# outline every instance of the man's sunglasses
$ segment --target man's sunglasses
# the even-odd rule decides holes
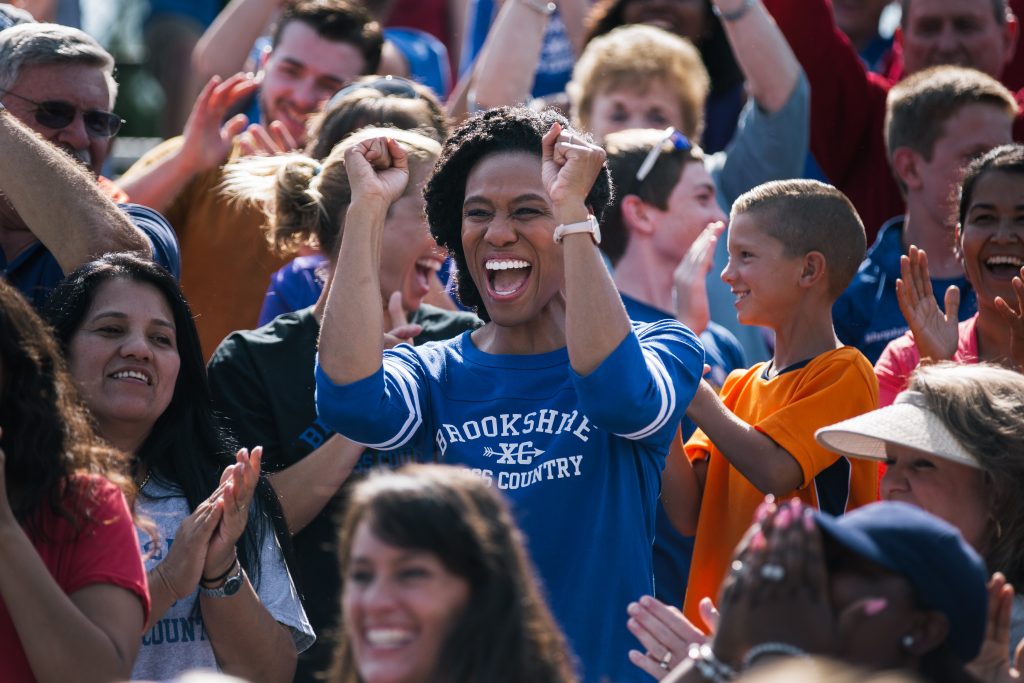
[[[65,128],[71,124],[80,110],[74,105],[65,101],[50,101],[38,102],[22,96],[6,89],[0,88],[0,92],[31,104],[35,107],[34,117],[37,123],[48,128],[57,130]],[[82,114],[84,123],[88,133],[95,137],[110,138],[117,134],[124,120],[114,113],[98,110],[84,110]]]
[[[348,95],[354,92],[365,89],[375,90],[385,96],[394,96],[409,99],[417,99],[419,95],[414,86],[413,82],[404,78],[389,75],[370,81],[358,81],[347,86],[336,92],[331,98],[326,106],[325,111],[331,108]]]
[[[660,156],[664,153],[669,153],[673,151],[688,151],[692,149],[693,145],[687,137],[672,126],[665,130],[662,138],[654,145],[645,158],[637,172],[635,178],[638,183],[642,183],[653,169]]]

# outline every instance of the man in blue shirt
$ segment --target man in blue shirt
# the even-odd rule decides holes
[[[43,304],[50,290],[63,276],[96,256],[113,251],[129,251],[152,256],[177,275],[179,253],[172,230],[159,214],[139,206],[118,207],[95,180],[122,120],[110,111],[117,91],[112,76],[114,59],[93,39],[79,30],[53,24],[25,24],[6,29],[0,35],[0,143],[0,162],[0,272],[37,307]]]
[[[893,218],[884,225],[849,287],[832,307],[835,330],[842,343],[857,347],[874,364],[890,340],[902,336],[909,329],[897,301],[895,282],[900,276],[900,258],[913,244],[927,252],[933,290],[938,298],[953,284],[961,291],[960,320],[966,319],[976,312],[975,295],[964,277],[961,261],[954,249],[958,187],[963,170],[972,159],[994,147],[1012,142],[1012,125],[1018,108],[1011,93],[995,79],[972,69],[944,65],[917,73],[894,86],[887,97],[886,142],[890,165],[906,199],[907,214]]]

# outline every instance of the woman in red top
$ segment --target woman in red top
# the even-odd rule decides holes
[[[121,475],[122,455],[99,442],[80,404],[57,346],[43,323],[16,290],[0,280],[0,539],[0,657],[4,682],[111,681],[129,677],[150,605],[133,519],[118,483],[129,482]]]

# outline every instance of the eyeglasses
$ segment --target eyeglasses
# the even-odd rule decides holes
[[[325,111],[335,105],[346,96],[359,90],[366,89],[376,90],[383,95],[411,99],[416,99],[420,96],[414,86],[414,82],[401,77],[389,75],[370,81],[353,83],[336,92],[331,98],[326,106]]]
[[[679,151],[688,151],[692,149],[693,145],[686,136],[671,126],[664,131],[664,135],[650,150],[637,172],[635,178],[638,183],[643,182],[653,169],[661,155],[666,152]]]
[[[98,110],[80,110],[72,103],[59,100],[38,102],[17,94],[7,89],[0,88],[0,92],[27,102],[35,107],[34,117],[37,123],[48,128],[57,130],[66,128],[73,122],[78,112],[82,111],[83,120],[88,133],[95,137],[109,138],[115,136],[124,122],[116,113]]]

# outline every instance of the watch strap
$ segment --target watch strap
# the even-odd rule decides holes
[[[231,575],[226,577],[221,585],[214,588],[210,588],[200,584],[200,594],[207,597],[229,597],[238,592],[244,573],[242,566],[236,559],[235,565],[236,571]]]
[[[582,233],[589,233],[595,244],[600,244],[600,237],[599,224],[595,216],[589,215],[586,220],[568,224],[561,224],[556,227],[553,233],[553,239],[556,244],[560,244],[563,238],[567,235]]]

